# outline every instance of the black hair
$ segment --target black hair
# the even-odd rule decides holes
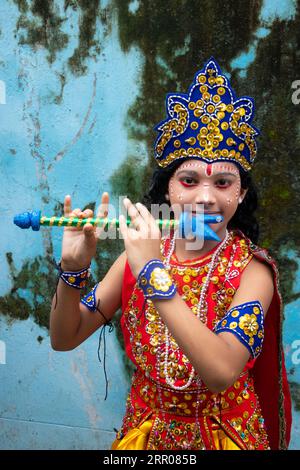
[[[258,198],[256,189],[250,174],[238,167],[241,179],[241,185],[243,189],[248,189],[248,190],[241,204],[239,204],[235,213],[228,225],[228,229],[240,229],[255,245],[258,241],[259,235],[259,227],[258,222],[254,214],[258,206]],[[166,200],[165,195],[168,191],[168,185],[170,179],[178,167],[182,164],[183,160],[179,159],[168,166],[164,168],[158,166],[153,172],[149,190],[143,197],[143,202],[150,211],[151,204],[171,204]]]

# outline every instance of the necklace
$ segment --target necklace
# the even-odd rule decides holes
[[[212,275],[219,261],[218,259],[221,252],[225,249],[228,244],[229,240],[229,233],[226,229],[226,234],[223,240],[213,255],[211,260],[206,278],[201,290],[199,301],[197,306],[197,310],[196,317],[206,324],[206,311],[205,302],[207,293]],[[164,332],[166,340],[164,358],[164,363],[163,365],[165,378],[167,383],[172,389],[181,391],[189,387],[194,379],[195,373],[194,367],[193,366],[187,382],[181,386],[175,385],[175,381],[169,376],[168,371],[169,354],[170,342],[170,334],[167,327],[165,325]],[[171,240],[169,252],[166,258],[165,265],[166,269],[170,270],[170,260],[175,248],[175,239],[178,232],[177,230]]]
[[[196,448],[200,450],[205,450],[205,447],[201,432],[199,412],[200,406],[203,399],[201,399],[201,388],[202,382],[200,378],[196,380],[198,387],[195,391],[190,393],[196,393],[195,400],[195,413],[194,430],[191,437],[188,437],[186,430],[183,435],[180,443],[174,432],[174,421],[168,418],[164,408],[163,395],[163,390],[160,383],[161,371],[163,369],[166,382],[170,388],[170,392],[175,389],[179,393],[186,393],[183,391],[190,386],[195,376],[195,371],[193,366],[187,382],[182,387],[175,385],[175,381],[169,376],[168,372],[170,341],[170,334],[167,328],[159,317],[158,324],[159,322],[158,335],[159,339],[156,352],[156,378],[158,397],[160,405],[160,411],[163,417],[163,421],[166,431],[166,439],[169,446],[173,440],[175,448],[190,449]],[[230,235],[227,230],[225,237],[213,255],[209,265],[208,271],[205,282],[203,283],[202,288],[197,306],[196,315],[203,323],[206,323],[206,316],[205,301],[211,278],[214,271],[219,262],[221,252],[226,248],[230,240]],[[164,262],[166,269],[171,270],[170,260],[175,248],[176,231],[171,240],[169,250]],[[153,427],[156,433],[160,434],[156,428],[158,424],[156,419]]]

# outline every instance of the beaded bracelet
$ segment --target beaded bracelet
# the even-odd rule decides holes
[[[157,259],[152,259],[146,264],[139,274],[137,281],[139,288],[143,291],[145,298],[152,299],[169,299],[175,296],[177,290],[175,285],[172,279],[161,260]]]
[[[63,271],[61,266],[61,262],[57,265],[59,272],[59,277],[68,285],[72,287],[77,289],[81,289],[85,287],[88,279],[90,275],[90,264],[87,268],[81,269],[83,270],[73,272],[71,271]]]

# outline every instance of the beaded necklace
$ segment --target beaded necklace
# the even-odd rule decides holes
[[[163,416],[164,422],[168,422],[162,398],[162,387],[160,384],[160,373],[162,364],[166,381],[172,390],[183,391],[190,386],[195,375],[195,371],[193,367],[187,383],[182,386],[176,386],[175,383],[168,374],[168,367],[170,339],[170,334],[167,327],[163,327],[163,322],[159,319],[159,331],[158,329],[159,342],[156,353],[156,379],[159,403],[160,403],[160,410]],[[219,257],[222,251],[228,246],[230,239],[230,234],[226,229],[226,234],[224,239],[219,246],[213,255],[210,263],[207,276],[202,288],[197,308],[197,312],[196,316],[204,323],[206,323],[207,316],[206,314],[205,301],[212,274],[219,262]],[[205,450],[204,442],[201,433],[199,418],[199,408],[202,401],[199,396],[201,392],[200,387],[203,384],[200,378],[196,380],[199,387],[196,391],[195,422],[193,436],[191,440],[186,437],[180,445],[183,449],[191,449],[196,447],[201,450]],[[178,232],[174,232],[174,235],[171,240],[169,251],[164,262],[166,269],[170,270],[170,260],[175,248],[175,240]],[[178,442],[173,435],[172,430],[177,423],[171,421],[167,430],[166,440],[174,442],[178,446]],[[165,350],[163,353],[163,340],[165,337]],[[156,424],[154,423],[154,429]]]
[[[212,275],[216,267],[219,262],[219,256],[222,251],[226,248],[229,242],[230,236],[228,231],[226,229],[226,234],[223,240],[213,255],[210,263],[209,264],[208,272],[204,283],[202,287],[197,309],[196,317],[202,321],[205,324],[207,320],[206,309],[206,297]],[[195,371],[193,367],[189,376],[188,380],[185,385],[179,386],[175,385],[175,380],[172,380],[168,373],[168,362],[170,342],[170,334],[167,327],[165,325],[164,332],[166,342],[164,358],[164,370],[165,378],[167,383],[172,389],[180,391],[184,390],[190,386],[193,380],[195,375]],[[170,260],[175,248],[175,241],[178,230],[174,235],[171,240],[169,252],[164,263],[166,268],[166,269],[170,270]],[[160,321],[161,330],[162,332],[162,322]]]

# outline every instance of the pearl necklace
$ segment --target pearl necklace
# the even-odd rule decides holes
[[[218,258],[222,250],[224,250],[228,244],[229,240],[229,233],[226,229],[226,233],[225,237],[213,255],[211,261],[209,265],[209,269],[207,274],[206,279],[202,287],[197,309],[196,317],[206,324],[206,313],[205,304],[207,292],[210,282],[212,274],[218,262]],[[195,375],[195,370],[193,366],[191,372],[191,373],[188,379],[187,383],[182,386],[175,385],[175,380],[171,379],[168,373],[168,361],[170,342],[170,334],[168,330],[167,326],[165,326],[165,335],[166,341],[164,359],[164,373],[166,381],[171,388],[178,391],[184,390],[190,386]],[[178,231],[176,231],[171,241],[170,246],[169,252],[166,258],[165,265],[166,269],[170,270],[170,260],[175,248],[175,241]]]

